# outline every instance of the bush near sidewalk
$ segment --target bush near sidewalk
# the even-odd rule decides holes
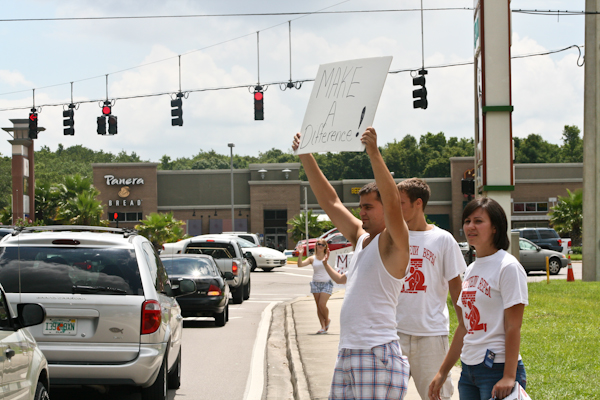
[[[525,309],[521,339],[521,354],[526,367],[527,379],[527,391],[533,399],[542,399],[546,400],[559,399],[581,400],[600,399],[600,282],[592,282],[552,280],[550,284],[543,282],[528,283],[529,295],[529,305]],[[457,323],[455,314],[451,312],[450,330],[452,335]],[[447,306],[453,311],[450,299]]]

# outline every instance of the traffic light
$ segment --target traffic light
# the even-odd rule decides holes
[[[262,86],[259,85],[255,87],[254,98],[254,120],[264,120],[264,113],[263,98],[264,100],[263,90]]]
[[[75,105],[74,104],[70,104],[68,109],[63,111],[63,117],[67,119],[63,120],[63,125],[65,126],[64,131],[64,135],[74,135],[74,109]]]
[[[172,122],[172,126],[182,126],[183,124],[182,113],[182,101],[181,97],[182,93],[177,93],[178,98],[174,100],[171,100],[171,107],[173,107],[171,111],[171,116],[173,117]]]
[[[28,135],[30,139],[37,139],[38,137],[38,115],[35,108],[32,108],[30,113],[29,114],[29,128]]]
[[[117,117],[113,115],[109,115],[108,118],[108,132],[110,135],[114,135],[117,134]]]
[[[416,99],[413,103],[413,108],[418,108],[427,109],[428,104],[427,97],[427,91],[425,86],[426,80],[424,75],[427,75],[427,70],[421,69],[423,70],[418,71],[419,76],[414,78],[413,79],[413,86],[421,86],[420,88],[413,90],[413,98]]]
[[[109,101],[105,101],[103,106],[102,109],[102,114],[105,116],[107,116],[111,114],[111,104]]]
[[[97,118],[97,133],[100,135],[106,135],[106,118],[105,116],[101,116]]]

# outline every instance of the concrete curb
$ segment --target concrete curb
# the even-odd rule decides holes
[[[310,400],[311,398],[308,387],[308,383],[299,351],[296,332],[295,324],[293,316],[293,310],[291,304],[297,300],[289,302],[285,304],[285,317],[286,321],[285,325],[286,349],[286,353],[288,358],[291,375],[291,379],[293,388],[294,400]]]

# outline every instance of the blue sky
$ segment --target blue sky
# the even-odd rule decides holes
[[[255,85],[258,79],[256,33],[260,30],[260,82],[288,81],[290,77],[288,21],[292,19],[292,79],[313,79],[320,64],[348,59],[393,55],[391,70],[421,67],[420,12],[391,12],[387,13],[286,16],[221,17],[123,20],[0,22],[0,127],[12,127],[9,119],[26,118],[32,103],[32,88],[36,88],[36,104],[69,104],[73,82],[75,103],[106,98],[106,73],[109,98],[178,92],[178,54],[181,58],[183,91],[221,87]],[[302,88],[282,91],[274,84],[265,92],[265,121],[253,121],[253,99],[247,88],[189,93],[183,104],[184,127],[171,127],[169,95],[116,101],[112,111],[119,118],[119,134],[113,137],[96,135],[96,117],[101,114],[98,103],[81,103],[75,114],[75,137],[63,136],[62,106],[44,106],[39,116],[40,125],[46,128],[34,145],[56,149],[60,142],[66,147],[79,144],[95,150],[136,152],[142,159],[156,162],[165,154],[173,158],[194,156],[201,150],[229,154],[227,143],[234,142],[236,154],[255,155],[273,148],[289,151],[293,133],[300,129],[313,83],[306,82]],[[55,0],[0,0],[3,11],[1,19],[249,13],[315,11],[329,7],[328,11],[420,8],[420,1],[410,0],[257,1],[173,0],[121,1]],[[418,138],[428,132],[444,132],[446,136],[473,137],[473,66],[430,69],[427,78],[429,109],[412,109],[412,80],[408,72],[388,75],[374,123],[382,145],[410,134]],[[512,60],[513,135],[521,138],[536,132],[552,143],[560,143],[563,125],[583,126],[584,68],[577,66],[577,48],[556,54]],[[473,60],[473,10],[425,11],[424,15],[425,67]],[[512,55],[530,54],[584,44],[584,16],[543,16],[512,13]],[[511,9],[584,10],[584,1],[512,0]],[[473,0],[423,0],[424,7],[473,7]],[[5,140],[0,141],[0,154],[10,155],[9,135],[3,131]]]

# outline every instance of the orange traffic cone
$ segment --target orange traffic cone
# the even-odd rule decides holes
[[[569,261],[567,277],[567,282],[576,280],[574,278],[574,276],[572,266],[570,259],[571,259],[570,255],[568,255]]]

